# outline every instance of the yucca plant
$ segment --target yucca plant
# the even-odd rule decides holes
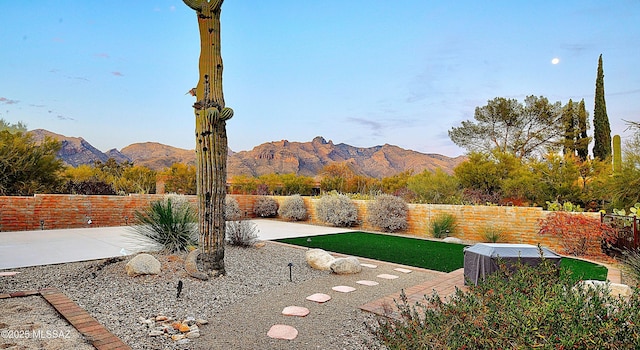
[[[451,236],[455,234],[457,228],[457,224],[456,217],[451,214],[446,213],[438,216],[433,219],[430,226],[431,232],[434,238],[445,238]]]
[[[195,210],[188,201],[170,197],[168,197],[164,200],[156,201],[151,203],[149,207],[142,211],[138,211],[134,214],[138,225],[133,226],[133,230],[138,234],[138,240],[145,245],[152,249],[173,252],[187,251],[190,246],[196,246],[198,242],[197,225],[196,226],[197,219]]]

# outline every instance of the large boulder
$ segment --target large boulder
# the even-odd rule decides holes
[[[156,258],[149,254],[142,253],[137,255],[128,262],[125,267],[126,273],[130,276],[134,276],[150,274],[160,274],[161,264]]]
[[[462,240],[456,237],[447,237],[443,239],[443,242],[449,243],[453,243],[462,244],[463,242]]]
[[[325,271],[329,271],[332,263],[337,259],[327,252],[321,249],[311,249],[306,251],[305,255],[306,261],[312,268]]]
[[[359,262],[357,258],[353,257],[347,257],[345,258],[339,258],[334,260],[330,266],[331,272],[338,274],[354,274],[362,272],[362,267]]]

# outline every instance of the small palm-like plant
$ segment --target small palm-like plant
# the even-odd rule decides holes
[[[175,198],[168,197],[164,200],[156,201],[151,203],[149,207],[142,211],[138,211],[134,214],[138,225],[133,226],[134,231],[139,235],[137,239],[150,248],[154,248],[168,252],[174,252],[187,251],[190,246],[196,246],[198,242],[197,227],[196,223],[197,219],[195,211],[188,201]]]

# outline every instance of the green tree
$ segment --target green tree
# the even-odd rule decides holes
[[[197,181],[199,243],[203,256],[199,260],[205,273],[216,276],[225,274],[224,258],[225,224],[224,212],[226,192],[227,158],[228,151],[226,127],[226,123],[233,115],[233,110],[225,106],[222,84],[223,72],[223,63],[221,54],[220,23],[221,7],[224,0],[183,0],[185,4],[196,12],[200,37],[199,80],[195,90],[196,101],[193,106],[195,111],[196,137]]]
[[[591,140],[586,131],[589,129],[588,117],[588,113],[585,106],[584,99],[582,99],[579,104],[577,109],[578,125],[578,132],[576,143],[576,151],[578,156],[582,161],[586,161],[588,158],[588,147]]]
[[[594,127],[594,136],[593,157],[603,160],[608,159],[611,155],[612,151],[611,138],[611,131],[606,109],[604,86],[604,78],[602,57],[601,53],[598,63],[595,94],[594,111],[593,121]]]
[[[196,170],[195,166],[181,163],[175,163],[170,167],[161,172],[160,176],[165,180],[165,192],[172,193],[192,195],[196,195]]]
[[[124,193],[151,194],[156,192],[156,171],[150,169],[144,166],[133,166],[125,168],[120,177],[116,182],[114,186],[118,192]]]
[[[314,184],[313,178],[306,176],[298,175],[292,173],[281,175],[282,186],[282,195],[287,195],[287,196],[296,194],[305,195],[311,195]]]
[[[563,107],[562,114],[562,119],[564,127],[565,133],[563,147],[563,152],[566,156],[566,154],[576,154],[576,137],[577,125],[578,119],[576,105],[575,107],[571,98],[568,103]]]
[[[462,126],[453,128],[448,132],[451,139],[455,144],[472,152],[490,152],[494,151],[513,154],[520,158],[528,157],[537,153],[541,153],[549,147],[556,147],[561,140],[564,132],[561,120],[562,116],[560,102],[550,103],[545,97],[527,96],[523,105],[516,100],[499,97],[490,100],[486,106],[476,108],[474,118],[476,122],[468,120],[462,122]]]
[[[27,131],[27,127],[24,123],[20,122],[18,122],[14,124],[12,124],[5,120],[0,118],[0,131],[9,131],[10,133],[14,133],[19,132],[26,133]]]
[[[457,204],[461,203],[461,198],[460,183],[456,177],[448,174],[439,168],[434,172],[427,170],[412,176],[407,181],[406,188],[413,192],[415,196],[415,201],[419,203],[444,204]]]
[[[24,130],[23,124],[13,125],[8,125],[3,121],[0,133],[0,195],[32,195],[36,193],[52,193],[58,191],[62,183],[60,174],[64,167],[63,162],[57,158],[57,153],[61,147],[61,143],[48,137],[39,143],[34,142],[31,136],[23,131],[14,130]]]

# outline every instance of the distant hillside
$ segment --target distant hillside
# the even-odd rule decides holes
[[[417,173],[427,169],[432,171],[439,168],[450,174],[454,168],[467,158],[462,156],[453,158],[437,154],[426,154],[405,149],[389,144],[364,148],[355,147],[342,143],[336,145],[319,136],[308,142],[290,142],[286,140],[265,143],[255,147],[249,151],[233,152],[229,149],[228,164],[228,175],[232,176],[241,174],[253,176],[275,173],[292,173],[309,176],[314,176],[320,172],[323,167],[333,162],[348,162],[360,174],[378,178],[389,176],[408,170],[412,170]],[[113,149],[104,153],[98,150],[81,137],[67,137],[41,129],[30,131],[35,140],[42,140],[46,135],[62,142],[62,148],[58,155],[64,162],[70,165],[92,164],[97,160],[104,162],[109,158],[114,158],[119,162],[130,161],[137,165],[143,165],[155,170],[161,170],[175,163],[195,164],[195,150],[187,150],[153,142],[136,143],[125,147],[120,151]]]
[[[378,178],[389,176],[408,170],[420,172],[426,169],[433,170],[439,168],[451,174],[454,167],[466,159],[465,157],[452,158],[436,154],[426,154],[401,148],[388,144],[366,148],[355,147],[342,143],[335,145],[321,137],[316,137],[310,142],[290,142],[286,140],[266,143],[255,147],[250,151],[243,151],[235,153],[228,161],[228,172],[230,176],[238,174],[257,176],[270,173],[293,173],[310,176],[316,175],[324,166],[333,162],[348,162],[361,174]]]

